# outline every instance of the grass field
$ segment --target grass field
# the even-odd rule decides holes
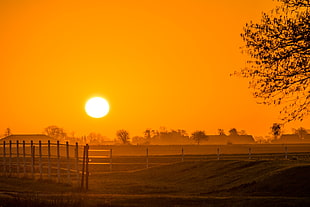
[[[206,161],[186,162],[163,165],[137,171],[106,173],[91,176],[89,182],[90,190],[86,193],[81,193],[71,186],[38,181],[24,180],[13,178],[0,178],[1,185],[0,189],[2,206],[5,207],[5,202],[13,198],[15,202],[22,202],[26,200],[24,196],[34,195],[36,199],[32,199],[32,202],[38,202],[47,206],[46,202],[62,205],[71,206],[184,206],[304,206],[310,206],[310,181],[309,177],[310,171],[310,161],[283,160],[271,161],[210,160]]]
[[[257,153],[255,159],[249,160],[246,153],[242,154],[225,154],[219,161],[213,154],[187,154],[182,163],[179,155],[164,155],[159,151],[151,156],[152,162],[158,163],[145,168],[145,166],[131,164],[129,168],[124,167],[120,170],[114,169],[118,165],[113,166],[113,171],[97,169],[96,165],[90,168],[89,187],[89,192],[81,192],[76,185],[58,184],[50,181],[46,181],[0,177],[0,207],[15,206],[83,206],[87,207],[114,206],[273,206],[310,206],[310,166],[309,151],[305,152],[308,148],[295,152],[291,151],[286,161],[282,153],[272,153],[267,147],[267,151],[261,154]],[[145,162],[144,147],[129,146],[142,150],[140,156],[137,149],[137,155],[131,154],[124,156],[125,146],[118,150],[114,148],[115,153],[114,162]],[[231,145],[224,150],[232,149]],[[217,149],[215,145],[211,150]]]

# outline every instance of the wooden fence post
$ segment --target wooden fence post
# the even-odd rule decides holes
[[[19,177],[20,170],[20,166],[19,153],[19,142],[20,141],[16,140],[16,160],[17,158],[16,162],[16,166],[17,168],[16,169],[17,177]]]
[[[87,143],[86,145],[86,170],[85,168],[86,172],[85,183],[85,187],[86,191],[88,190],[88,186],[89,172],[89,165],[88,167],[89,163],[89,152],[88,154],[89,149],[89,145]]]
[[[48,146],[47,150],[48,158],[48,177],[50,180],[51,176],[51,151],[50,144],[50,140],[48,140]]]
[[[288,149],[286,145],[285,148],[285,159],[288,159]]]
[[[182,150],[181,152],[182,154],[181,153],[182,157],[182,163],[184,160],[184,148],[182,146]]]
[[[9,144],[9,174],[11,177],[12,169],[12,142],[10,139]]]
[[[32,178],[34,175],[34,164],[33,149],[33,140],[31,140],[30,145],[30,154],[31,158],[30,156],[31,160],[31,172],[32,176],[31,174]]]
[[[220,150],[221,149],[217,148],[217,160],[220,160]]]
[[[76,142],[75,151],[75,162],[76,176],[77,180],[79,180],[79,168],[78,163],[79,163],[78,148],[78,142]]]
[[[43,174],[42,169],[42,145],[40,140],[39,143],[39,169],[40,175],[40,179],[41,181],[43,177],[42,174]]]
[[[250,146],[249,151],[249,159],[251,159],[252,150]]]
[[[112,170],[112,147],[110,150],[110,173]]]
[[[84,185],[84,181],[85,167],[86,152],[86,144],[84,147],[83,155],[82,170],[81,184],[81,188],[83,191]]]
[[[31,169],[32,177],[34,180],[35,176],[35,146],[33,145],[31,149]]]
[[[60,183],[60,145],[58,140],[57,143],[57,182]]]
[[[67,182],[70,183],[71,183],[70,170],[71,166],[70,165],[70,160],[69,147],[69,143],[67,140],[66,145],[66,154],[67,168],[67,180],[68,178]]]
[[[6,174],[6,170],[7,172],[6,167],[6,143],[7,142],[3,141],[3,172],[5,176]]]
[[[148,148],[146,148],[146,168],[150,167],[149,166],[149,157]]]
[[[26,177],[26,151],[25,142],[23,139],[23,145],[22,143],[23,147],[23,169],[24,177]]]

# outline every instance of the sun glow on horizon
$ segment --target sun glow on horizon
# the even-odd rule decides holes
[[[101,118],[107,115],[109,111],[109,103],[104,99],[100,97],[95,97],[88,100],[85,105],[85,110],[87,114],[91,117],[96,118]]]

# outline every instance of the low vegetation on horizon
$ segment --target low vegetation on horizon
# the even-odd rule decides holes
[[[262,137],[253,137],[252,135],[248,135],[244,129],[239,131],[235,128],[230,129],[227,134],[223,129],[218,129],[218,135],[212,135],[206,134],[206,132],[201,130],[197,130],[190,134],[186,131],[181,129],[175,130],[173,129],[169,130],[163,126],[159,130],[147,129],[144,131],[143,136],[130,136],[130,132],[124,129],[116,131],[116,138],[112,141],[108,138],[98,133],[93,132],[86,136],[77,137],[72,133],[68,134],[64,129],[54,125],[46,127],[43,133],[50,137],[60,141],[65,141],[94,144],[123,144],[144,145],[157,144],[161,145],[196,144],[242,144],[265,143],[310,143],[310,130],[301,127],[297,129],[292,129],[292,134],[284,134],[282,129],[283,125],[274,122],[270,129],[270,136]],[[7,128],[3,136],[6,137],[13,134],[10,128]]]

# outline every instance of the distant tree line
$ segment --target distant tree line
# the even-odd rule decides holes
[[[68,141],[73,142],[87,143],[98,144],[103,144],[106,139],[107,141],[107,138],[101,134],[99,133],[92,132],[87,135],[79,137],[76,137],[74,133],[75,132],[68,134],[63,128],[53,125],[50,126],[46,127],[43,132],[45,134],[48,136],[53,138],[62,142]]]
[[[158,129],[147,129],[143,132],[143,136],[136,136],[130,137],[129,131],[122,129],[116,131],[116,138],[114,141],[115,143],[124,144],[144,145],[157,144],[201,144],[202,142],[207,143],[209,139],[209,136],[215,136],[213,135],[207,135],[205,131],[201,130],[197,130],[189,134],[186,130],[180,129],[175,130],[173,129],[169,130],[163,126]],[[79,137],[75,136],[74,132],[68,133],[62,128],[54,125],[52,125],[45,128],[43,132],[46,135],[62,142],[68,141],[73,142],[97,144],[106,144],[108,140],[111,144],[111,140],[99,133],[92,132],[87,135]],[[282,136],[283,132],[283,124],[277,123],[273,123],[270,129],[271,139],[270,137],[268,141],[277,140]],[[224,138],[227,137],[232,137],[246,135],[248,134],[243,130],[238,131],[236,128],[232,128],[226,133],[223,128],[219,128],[217,135]],[[302,140],[306,135],[310,134],[310,130],[308,130],[302,127],[296,129],[292,129],[292,134],[296,135]],[[12,134],[12,130],[8,127],[5,131],[4,136],[8,136]],[[260,140],[267,141],[266,139],[260,137]]]
[[[190,134],[186,132],[186,130],[181,129],[173,130],[175,129],[168,130],[164,127],[162,127],[158,130],[150,129],[146,129],[144,132],[144,136],[136,136],[132,138],[132,144],[195,144],[193,143],[199,144],[202,142],[207,142],[208,140],[208,135],[202,130],[197,130]],[[238,132],[236,128],[233,128],[230,130],[228,135],[226,135],[223,129],[219,129],[218,131],[218,135],[222,136],[233,136],[246,135],[246,132],[243,130],[239,131]]]
[[[169,130],[168,130],[164,127],[162,127],[158,130],[151,129],[147,129],[143,132],[144,136],[137,136],[133,137],[132,142],[134,144],[168,144],[177,143],[184,144],[189,143],[189,137],[186,131],[181,129],[173,130],[175,129]]]
[[[284,124],[274,123],[271,128],[271,132],[273,140],[275,140],[279,139],[282,134],[283,134],[283,129],[282,131],[283,125]],[[296,129],[294,127],[292,130],[292,134],[298,135],[297,136],[301,139],[303,139],[306,135],[310,134],[310,130],[308,130],[302,127],[300,127]]]

